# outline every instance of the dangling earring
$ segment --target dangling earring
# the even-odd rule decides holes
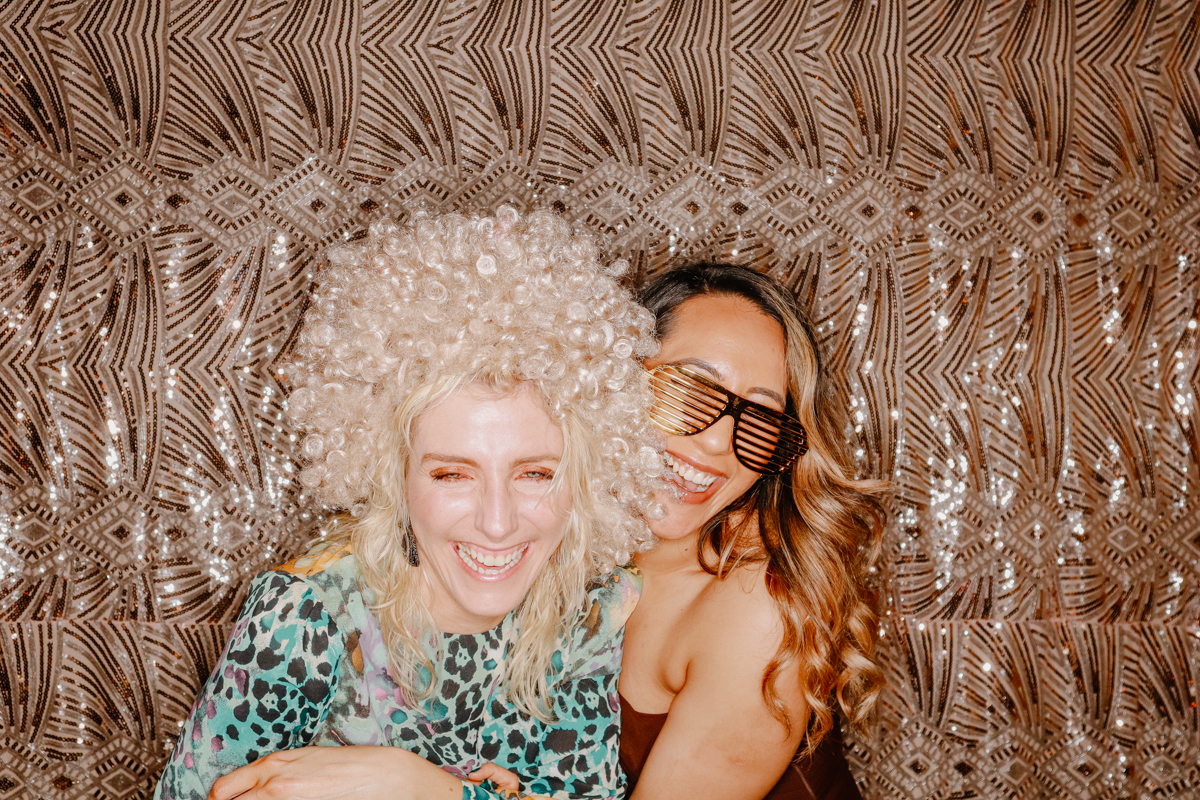
[[[410,524],[406,524],[406,529],[403,538],[403,547],[406,558],[409,565],[415,567],[420,566],[420,560],[415,537]]]

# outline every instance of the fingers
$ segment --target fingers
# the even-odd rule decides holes
[[[257,764],[251,764],[239,768],[215,781],[208,796],[208,800],[232,800],[258,785],[258,781],[255,768]]]
[[[519,778],[515,773],[491,763],[487,763],[474,772],[469,776],[470,780],[477,783],[487,780],[491,780],[501,792],[519,792]]]
[[[270,754],[237,769],[217,779],[209,793],[208,800],[231,800],[265,784],[273,776],[278,774],[281,767],[295,758],[290,750]]]

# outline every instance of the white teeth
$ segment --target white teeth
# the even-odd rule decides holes
[[[709,486],[716,480],[717,476],[702,472],[676,459],[669,454],[664,454],[665,463],[677,474],[685,480],[706,489]]]
[[[501,573],[510,567],[520,559],[529,545],[524,545],[516,550],[504,555],[498,555],[477,550],[469,545],[459,542],[456,547],[458,553],[465,564],[473,570],[484,575],[493,575]]]

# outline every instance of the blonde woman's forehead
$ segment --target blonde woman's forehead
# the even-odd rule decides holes
[[[462,387],[440,403],[424,411],[415,420],[411,455],[416,462],[434,460],[466,463],[487,461],[502,465],[562,459],[564,439],[560,426],[550,418],[540,393],[527,383],[506,389],[481,383],[473,383]]]

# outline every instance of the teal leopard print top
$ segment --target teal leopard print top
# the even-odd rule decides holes
[[[573,633],[570,645],[555,657],[552,694],[556,721],[548,724],[523,714],[497,691],[498,665],[512,637],[512,613],[493,630],[473,635],[442,634],[441,688],[416,708],[407,704],[389,673],[381,630],[360,589],[357,560],[348,546],[316,552],[255,578],[220,662],[198,696],[155,793],[156,800],[204,800],[216,778],[271,752],[308,745],[388,745],[405,747],[460,778],[492,761],[520,775],[523,793],[569,798],[622,798],[626,781],[618,763],[619,705],[617,690],[625,623],[640,594],[640,576],[621,569],[589,592],[591,614]],[[499,798],[487,783],[482,787],[464,783],[463,800]]]

